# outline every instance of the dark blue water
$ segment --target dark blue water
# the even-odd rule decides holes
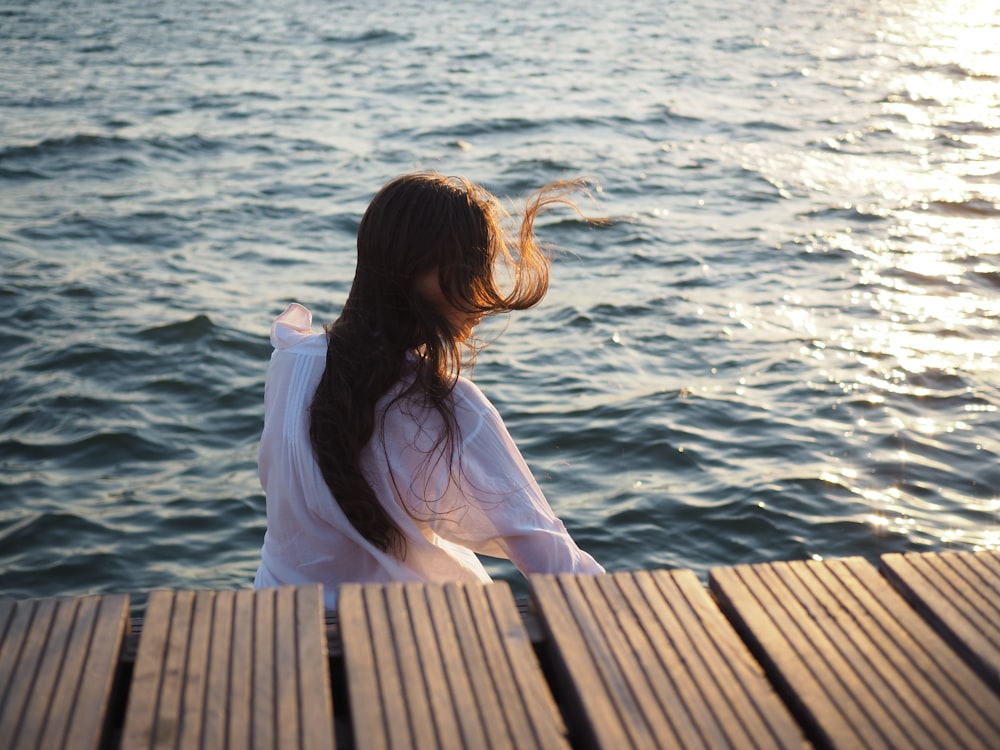
[[[323,321],[335,317],[353,275],[353,233],[370,196],[393,175],[419,168],[466,175],[513,201],[550,179],[587,176],[595,181],[584,210],[620,219],[605,228],[588,227],[570,215],[550,215],[538,229],[543,239],[559,247],[550,297],[536,310],[483,326],[485,339],[502,334],[481,357],[474,376],[500,409],[553,504],[580,542],[610,569],[678,566],[696,569],[746,562],[950,548],[996,548],[1000,539],[1000,52],[1000,12],[993,1],[853,0],[839,3],[732,0],[702,2],[401,3],[388,10],[317,0],[38,2],[0,6],[0,595],[19,597],[176,587],[248,586],[264,529],[264,501],[255,473],[270,320],[292,299],[309,305]]]

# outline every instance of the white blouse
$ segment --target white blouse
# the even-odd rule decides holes
[[[605,569],[576,545],[550,507],[494,407],[471,381],[460,377],[450,397],[458,429],[451,464],[436,444],[443,427],[439,413],[405,400],[386,407],[401,386],[391,390],[376,406],[384,421],[362,453],[361,466],[373,490],[405,536],[406,554],[402,560],[379,550],[358,533],[344,515],[324,481],[310,444],[308,409],[326,364],[326,334],[311,330],[312,315],[305,307],[293,303],[271,326],[271,339],[274,349],[265,386],[265,422],[259,449],[259,476],[266,495],[267,528],[254,588],[313,582],[324,584],[326,608],[334,608],[339,584],[349,582],[408,581],[487,581],[491,579],[476,554],[510,559],[522,573],[602,573]]]

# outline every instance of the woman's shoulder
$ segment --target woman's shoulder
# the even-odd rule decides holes
[[[322,330],[318,332],[312,329],[312,314],[309,309],[298,303],[292,303],[272,323],[270,331],[271,342],[275,349],[284,351],[291,350],[316,353],[321,352],[325,353],[326,347],[326,335]]]
[[[477,385],[463,376],[459,376],[456,381],[451,396],[453,406],[457,415],[464,413],[469,416],[473,415],[481,419],[486,417],[491,421],[502,421],[498,412],[494,405]]]
[[[465,376],[457,376],[452,393],[454,398],[458,402],[467,402],[470,404],[490,404],[488,399],[478,386]]]

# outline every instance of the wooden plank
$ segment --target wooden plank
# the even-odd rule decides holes
[[[539,664],[529,635],[524,626],[508,586],[491,586],[481,589],[487,600],[486,606],[493,617],[477,616],[477,622],[484,627],[495,626],[497,639],[502,639],[506,649],[507,666],[511,671],[509,685],[516,686],[526,714],[523,718],[517,713],[517,708],[511,711],[508,720],[511,725],[521,727],[532,732],[532,737],[516,747],[529,747],[556,748],[566,745],[566,729],[562,721],[553,721],[552,717],[558,715],[558,710],[547,684],[539,678]],[[488,642],[494,640],[491,634],[485,634],[483,640]]]
[[[1000,701],[867,562],[856,557],[848,560],[775,563],[711,570],[710,584],[725,613],[732,619],[818,744],[830,747],[987,748],[1000,746]]]
[[[173,597],[170,626],[161,656],[162,660],[158,686],[158,703],[151,746],[161,748],[176,748],[182,722],[197,722],[198,717],[189,712],[198,712],[198,706],[188,707],[182,701],[183,690],[189,676],[186,667],[190,662],[188,658],[192,641],[190,625],[193,614],[195,593],[190,591],[171,592]],[[141,637],[137,661],[141,655],[142,642]]]
[[[388,747],[387,741],[377,742],[385,739],[385,732],[382,728],[384,714],[380,706],[378,672],[376,672],[373,639],[368,629],[368,618],[363,588],[359,585],[341,585],[338,594],[338,626],[340,630],[351,716],[354,724],[362,728],[365,747],[383,750]],[[358,743],[358,731],[355,730],[355,743]],[[346,632],[349,641],[343,640]]]
[[[299,666],[296,683],[297,689],[296,696],[300,720],[300,733],[298,747],[304,750],[331,750],[335,746],[333,731],[333,707],[322,589],[318,586],[314,588],[304,587],[295,588],[294,629],[296,662]],[[285,637],[285,633],[279,633],[279,637]]]
[[[785,696],[807,719],[815,719],[810,709],[821,706],[823,722],[814,720],[810,723],[826,730],[818,733],[827,745],[847,747],[852,740],[860,747],[877,747],[880,740],[878,729],[865,719],[865,706],[854,700],[852,685],[845,686],[837,676],[836,670],[844,667],[842,658],[831,664],[826,663],[816,645],[821,632],[815,622],[826,615],[821,611],[814,615],[804,610],[794,598],[779,591],[773,593],[769,585],[774,577],[773,572],[765,568],[740,567],[710,571],[710,583],[725,613],[736,623],[776,682],[783,687]],[[794,667],[791,678],[783,679],[784,673],[776,667],[789,663]],[[822,664],[823,671],[803,668],[799,664]]]
[[[970,552],[888,554],[881,558],[880,569],[885,576],[932,626],[972,667],[996,691],[1000,692],[1000,552]]]
[[[532,599],[557,660],[557,683],[567,707],[567,714],[575,723],[569,729],[589,747],[623,748],[636,746],[636,739],[630,736],[631,723],[621,719],[614,701],[626,688],[620,679],[616,681],[617,674],[606,647],[600,646],[600,631],[594,627],[594,618],[579,597],[576,586],[562,590],[559,584],[569,579],[548,576],[530,576],[529,581]]]
[[[210,622],[204,626],[207,633],[203,636],[207,650],[205,657],[203,708],[203,724],[200,728],[201,742],[205,748],[237,746],[229,736],[229,719],[231,714],[229,707],[232,697],[233,664],[234,648],[218,647],[231,638],[236,628],[236,591],[218,591],[211,602],[211,608],[206,606],[203,610],[210,610]]]
[[[109,704],[113,693],[119,655],[129,628],[129,598],[124,595],[0,602],[0,735],[6,748],[96,748],[106,741]]]
[[[333,718],[321,589],[318,585],[232,592],[152,591],[148,599],[145,624],[139,643],[120,747],[124,748],[271,748],[288,747],[330,750],[334,747]]]
[[[440,663],[435,663],[431,657],[435,650],[433,642],[426,640],[421,640],[421,663],[425,670],[429,686],[437,697],[442,694],[441,688],[445,688],[460,729],[463,744],[468,747],[487,747],[485,731],[479,712],[474,685],[475,676],[470,675],[465,665],[464,656],[465,644],[461,643],[455,624],[448,614],[448,604],[444,588],[439,586],[411,590],[410,600],[423,598],[427,619],[424,627],[434,634],[434,641],[441,658]],[[438,707],[434,714],[435,725],[439,727],[447,720],[447,712]],[[451,737],[442,734],[439,741],[452,745]],[[413,606],[414,615],[411,619],[415,625],[419,622],[416,615],[420,610]],[[444,720],[439,718],[442,712],[445,716]]]
[[[275,657],[275,601],[278,589],[267,589],[254,595],[253,618],[253,632],[251,640],[251,702],[248,716],[252,729],[250,746],[255,750],[276,747],[276,725],[280,712],[275,681],[279,670]],[[268,707],[272,710],[258,711],[260,706]]]
[[[398,687],[401,696],[405,701],[405,710],[409,721],[408,729],[413,738],[413,745],[419,747],[432,747],[448,743],[438,740],[432,715],[430,699],[437,696],[427,685],[423,667],[420,662],[420,648],[410,621],[389,617],[384,621],[395,644],[395,654],[385,653],[388,658],[395,656],[395,664],[400,670],[401,679]],[[386,612],[398,612],[407,610],[407,598],[402,584],[389,584],[384,589]],[[417,689],[404,692],[403,685],[416,685]]]
[[[229,649],[229,691],[226,696],[227,734],[227,745],[232,748],[252,747],[252,724],[249,720],[253,710],[253,681],[254,603],[256,599],[256,592],[241,589],[234,594],[232,628],[214,648]]]
[[[344,612],[350,600],[347,588],[342,586],[338,600],[341,617],[341,635],[344,648],[355,741],[356,747],[365,747],[372,741],[371,747],[405,747],[411,732],[408,722],[412,718],[408,711],[391,632],[391,617],[383,590],[374,588],[363,591],[364,607],[360,610],[364,617],[360,622],[370,639],[370,645],[364,644],[371,655],[370,675],[365,675],[376,681],[374,687],[359,694],[369,703],[361,707],[355,697],[354,689],[358,676],[356,669],[352,670],[354,645],[354,621],[346,618]],[[355,711],[360,708],[367,713],[364,722]]]
[[[454,748],[482,746],[485,741],[481,734],[467,675],[460,669],[447,670],[444,654],[438,643],[444,641],[455,647],[454,635],[436,633],[426,590],[411,586],[404,589],[406,608],[411,611],[414,645],[419,644],[417,651],[422,675],[427,687],[427,697],[433,699],[436,711],[431,712],[427,707],[427,715],[431,716],[438,745],[444,750]],[[418,712],[421,707],[421,696],[415,696],[410,705]],[[464,700],[455,700],[456,693]]]
[[[692,571],[619,572],[600,576],[543,575],[529,576],[531,599],[549,643],[557,682],[577,744],[598,748],[754,748],[804,747],[806,740],[753,659]]]
[[[658,633],[660,638],[671,637],[680,653],[688,652],[692,654],[687,666],[697,677],[698,692],[705,703],[713,709],[714,719],[723,730],[723,744],[731,746],[769,748],[802,746],[804,737],[791,715],[767,682],[762,670],[722,614],[694,573],[690,571],[638,573],[633,576],[646,593],[654,619],[664,623],[669,620],[667,607],[672,611],[678,622],[677,630]]]
[[[460,598],[464,592],[464,587],[447,586],[444,590],[447,607],[431,610],[432,618],[445,617],[454,627],[464,669],[470,676],[470,684],[486,737],[485,747],[503,747],[504,725],[497,685],[498,675],[490,674],[482,646],[477,637],[475,626],[470,614]],[[489,679],[482,679],[488,675]]]
[[[389,583],[341,586],[338,599],[338,618],[343,648],[355,747],[365,750],[372,748],[568,748],[561,717],[548,689],[510,591],[505,582],[485,585]]]
[[[2,700],[0,716],[0,737],[16,737],[19,733],[23,715],[31,703],[32,683],[40,663],[44,657],[43,647],[59,601],[53,599],[12,604],[17,608],[14,612],[0,652],[0,677],[2,681]]]

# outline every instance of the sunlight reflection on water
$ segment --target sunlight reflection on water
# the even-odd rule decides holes
[[[885,404],[880,391],[911,398],[892,408],[889,423],[896,428],[897,446],[870,444],[865,461],[884,464],[888,470],[860,474],[846,467],[838,471],[846,485],[872,505],[871,525],[905,533],[924,531],[947,543],[961,540],[980,548],[998,548],[999,488],[991,481],[966,497],[908,478],[908,466],[920,463],[925,474],[948,470],[947,454],[933,438],[942,433],[966,432],[962,445],[970,451],[982,451],[986,465],[1000,445],[976,435],[979,418],[997,409],[980,398],[980,387],[995,377],[1000,359],[996,273],[1000,247],[1000,186],[985,179],[1000,155],[1000,55],[996,47],[998,11],[994,2],[920,3],[888,19],[878,37],[898,50],[913,71],[885,84],[890,92],[883,109],[889,131],[902,140],[915,161],[894,169],[892,161],[879,161],[867,175],[856,164],[849,181],[869,187],[877,213],[892,219],[883,236],[849,238],[840,245],[858,255],[857,304],[869,304],[876,317],[834,334],[837,347],[854,354],[867,370],[855,375],[850,389],[869,393],[869,403]],[[978,512],[986,523],[971,529],[965,524],[950,525],[925,498],[935,491]],[[945,409],[927,404],[944,389],[961,397]],[[858,433],[872,431],[868,417],[856,420]]]
[[[539,308],[497,323],[504,336],[482,356],[474,377],[499,408],[557,510],[589,550],[613,569],[673,565],[695,568],[777,559],[996,545],[1000,525],[1000,385],[997,381],[1000,299],[1000,10],[994,0],[801,0],[706,0],[700,3],[507,2],[489,14],[406,0],[386,14],[364,4],[293,0],[217,4],[107,0],[92,14],[80,3],[40,0],[10,5],[3,17],[11,42],[0,105],[0,291],[12,312],[0,320],[5,397],[0,417],[0,589],[26,594],[138,589],[211,579],[226,586],[251,580],[265,521],[256,465],[269,321],[293,299],[312,306],[318,322],[335,316],[352,280],[356,226],[373,191],[393,174],[421,167],[468,175],[514,200],[551,178],[595,177],[594,214],[629,217],[597,232],[557,215],[540,223],[540,237],[560,247],[549,295]]]

